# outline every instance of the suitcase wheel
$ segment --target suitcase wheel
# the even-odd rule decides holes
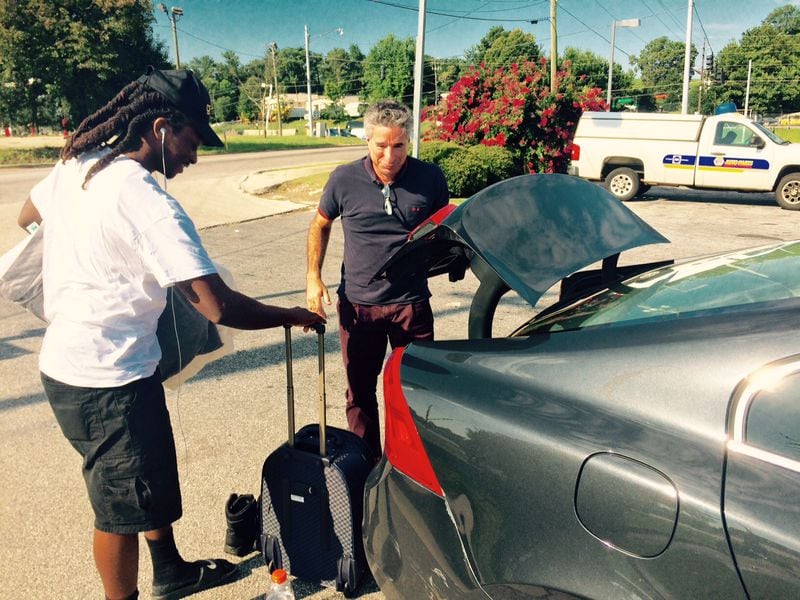
[[[342,592],[346,598],[353,597],[358,584],[356,573],[355,564],[352,558],[345,556],[338,560],[338,571],[336,581],[336,590]]]
[[[283,568],[283,562],[279,543],[277,537],[270,535],[262,535],[261,540],[262,554],[266,565],[270,573],[279,568]]]

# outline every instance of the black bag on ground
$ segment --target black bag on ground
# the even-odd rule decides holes
[[[326,425],[324,362],[324,328],[318,328],[320,424],[307,425],[295,434],[291,339],[290,328],[286,328],[286,349],[289,440],[268,456],[262,468],[260,536],[262,553],[270,571],[282,567],[296,577],[328,587],[333,587],[349,596],[358,588],[367,570],[361,532],[364,484],[373,464],[367,447],[361,438],[351,432]]]

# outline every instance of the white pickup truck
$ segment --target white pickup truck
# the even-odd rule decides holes
[[[591,180],[600,181],[620,200],[628,200],[654,186],[678,186],[702,189],[720,189],[747,192],[774,192],[778,205],[787,210],[800,210],[800,144],[791,144],[757,123],[734,112],[712,116],[653,113],[585,112],[580,118],[574,139],[569,173]]]

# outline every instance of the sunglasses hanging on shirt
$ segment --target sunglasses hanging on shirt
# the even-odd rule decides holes
[[[382,189],[384,200],[384,209],[387,215],[393,215],[393,208],[391,202],[391,188],[389,184],[385,184]]]

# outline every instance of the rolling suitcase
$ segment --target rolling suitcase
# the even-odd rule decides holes
[[[333,587],[349,596],[357,589],[367,569],[361,533],[364,483],[373,465],[368,448],[361,438],[349,431],[326,425],[324,347],[324,327],[317,328],[319,363],[319,424],[306,425],[295,434],[291,331],[286,327],[287,396],[288,404],[288,441],[269,455],[263,464],[261,486],[260,540],[263,555],[270,571],[281,567],[299,578],[328,587]]]

